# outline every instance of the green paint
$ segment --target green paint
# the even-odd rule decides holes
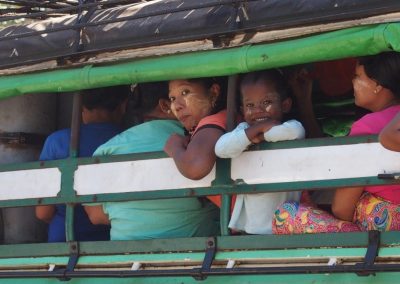
[[[179,78],[189,78],[224,75],[231,75],[256,70],[300,64],[304,63],[349,57],[374,54],[392,49],[400,51],[400,23],[391,23],[372,26],[365,26],[345,29],[297,39],[273,43],[254,45],[248,45],[241,47],[209,51],[180,54],[155,58],[141,59],[126,63],[97,67],[89,65],[78,69],[61,70],[14,76],[4,76],[0,78],[0,98],[30,93],[59,92],[68,92],[97,87],[143,82],[168,80]]]

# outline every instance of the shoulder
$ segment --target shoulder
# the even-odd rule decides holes
[[[361,118],[355,122],[353,124],[351,128],[350,136],[356,135],[360,135],[377,134],[386,126],[400,110],[400,105],[396,105],[388,108],[381,111],[372,113],[365,115]]]
[[[70,129],[63,129],[52,133],[47,138],[45,142],[39,159],[42,160],[49,160],[66,158],[69,154]]]
[[[225,132],[226,128],[226,114],[227,116],[226,110],[224,110],[212,115],[208,116],[201,119],[194,132],[195,133],[201,129],[206,128],[210,128],[210,127],[214,128],[218,128]]]

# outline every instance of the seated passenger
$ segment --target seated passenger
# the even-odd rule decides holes
[[[399,112],[392,121],[388,124],[386,126],[381,132],[379,136],[379,140],[382,145],[386,148],[393,151],[400,151],[400,112]]]
[[[217,141],[224,133],[226,129],[226,111],[222,110],[222,97],[220,84],[213,78],[202,78],[198,79],[176,80],[169,81],[169,96],[171,103],[171,109],[178,119],[183,125],[190,136],[185,136],[181,134],[173,134],[168,140],[164,148],[165,152],[174,159],[176,165],[181,174],[189,179],[198,180],[209,174],[214,166],[216,159],[214,148]],[[210,199],[219,206],[221,201],[219,196],[211,196]]]
[[[82,97],[82,124],[80,128],[79,157],[90,157],[98,146],[102,144],[120,132],[118,124],[121,119],[124,112],[129,90],[127,86],[101,88],[84,91]],[[48,242],[62,242],[66,240],[65,225],[65,205],[45,205],[36,207],[36,215],[38,219],[49,223],[48,234]],[[84,241],[109,240],[109,226],[95,226],[91,224],[86,214],[81,205],[76,205],[74,209],[74,223],[75,239],[78,241]],[[53,133],[47,138],[40,156],[41,161],[61,159],[69,158],[71,129],[63,129]]]
[[[145,200],[120,202],[108,202],[101,204],[85,204],[85,209],[93,224],[111,224],[111,240],[129,240],[202,236],[210,236],[219,234],[219,209],[207,200],[192,197],[190,198]],[[181,124],[177,121],[175,116],[171,113],[170,104],[167,93],[167,83],[150,84],[138,84],[146,104],[143,106],[145,123],[133,127],[113,138],[95,151],[94,155],[110,155],[162,151],[165,143],[172,133],[183,135],[184,131]]]
[[[292,100],[288,95],[288,91],[286,81],[282,75],[278,70],[267,70],[245,74],[240,83],[241,105],[241,111],[245,121],[241,123],[231,132],[224,134],[217,142],[215,148],[215,152],[218,157],[225,158],[234,158],[240,155],[250,144],[264,141],[273,142],[287,140],[301,139],[305,137],[305,131],[301,123],[295,120],[289,120],[283,123],[282,122],[284,115],[290,111]],[[229,227],[237,231],[242,231],[251,234],[272,234],[272,221],[276,207],[285,201],[299,201],[300,197],[300,192],[277,192],[275,193],[243,194],[237,195]]]
[[[333,200],[332,207],[333,216],[328,213],[306,204],[285,203],[276,211],[273,232],[279,234],[333,232],[379,230],[383,231],[400,230],[400,194],[399,196],[400,185],[380,185],[378,186],[352,187],[336,189]],[[359,58],[356,68],[355,75],[353,80],[355,103],[359,106],[371,111],[371,113],[364,116],[352,125],[350,136],[374,134],[378,134],[393,118],[400,110],[400,53],[392,52],[386,52],[378,55]]]

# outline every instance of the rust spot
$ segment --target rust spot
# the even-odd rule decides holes
[[[189,189],[188,196],[194,196],[195,195],[195,191],[193,189]]]
[[[37,204],[40,204],[38,205],[42,204],[43,200],[44,199],[40,198],[37,200]]]
[[[96,202],[98,198],[97,195],[93,195],[92,199],[95,203]]]
[[[99,157],[97,157],[94,159],[94,163],[100,163],[101,162]]]
[[[43,161],[40,162],[40,167],[44,167],[45,166],[45,162]]]

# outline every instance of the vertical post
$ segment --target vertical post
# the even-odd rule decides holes
[[[71,125],[70,150],[69,158],[77,158],[79,155],[79,138],[81,121],[82,105],[81,93],[75,93],[73,99],[73,103]],[[66,240],[67,242],[75,240],[74,223],[74,204],[70,203],[66,203],[66,208],[65,222]],[[73,182],[68,182],[69,187],[68,190],[70,195],[73,191]],[[69,178],[73,179],[73,170]]]
[[[236,122],[236,115],[237,117],[236,108],[236,99],[237,85],[237,81],[238,75],[233,75],[228,77],[227,100],[227,131],[230,131],[234,129]],[[221,202],[221,214],[220,219],[221,231],[221,235],[228,235],[230,234],[228,226],[230,217],[231,201],[231,195],[223,194]],[[231,160],[226,160],[224,161],[219,161],[219,163],[223,162],[224,166],[226,170],[224,171],[226,176],[225,182],[231,181],[230,173],[231,165]]]

